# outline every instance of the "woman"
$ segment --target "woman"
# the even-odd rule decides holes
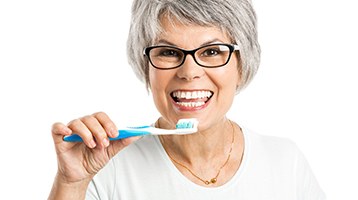
[[[250,82],[258,68],[260,51],[256,31],[256,17],[249,1],[245,0],[176,1],[170,0],[135,0],[133,4],[132,19],[128,42],[129,61],[135,72],[153,94],[154,102],[161,116],[153,126],[172,130],[180,118],[195,118],[199,120],[198,132],[190,135],[152,136],[136,137],[110,142],[108,138],[117,136],[116,126],[106,114],[101,112],[74,120],[67,125],[59,123],[54,124],[52,131],[58,159],[58,171],[49,199],[129,199],[273,199],[277,200],[298,199],[324,199],[324,195],[315,180],[305,160],[295,145],[288,140],[255,134],[226,118],[226,114],[230,108],[235,95]],[[65,143],[62,137],[77,132],[85,143]]]

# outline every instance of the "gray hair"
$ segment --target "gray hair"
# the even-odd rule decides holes
[[[217,27],[227,32],[234,43],[240,46],[240,63],[238,67],[240,73],[241,81],[237,91],[247,86],[257,72],[260,61],[260,47],[258,42],[256,26],[256,16],[251,4],[251,0],[134,0],[132,7],[132,15],[131,22],[127,44],[127,48],[128,62],[132,67],[136,75],[141,81],[146,83],[147,89],[149,88],[149,62],[143,55],[143,49],[152,45],[162,30],[161,23],[161,18],[166,16],[170,20],[175,19],[184,24],[194,24],[204,26],[212,26]]]

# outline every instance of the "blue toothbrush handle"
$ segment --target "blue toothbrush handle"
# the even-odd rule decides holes
[[[122,139],[137,136],[141,136],[150,134],[150,132],[143,130],[139,129],[128,129],[118,130],[119,134],[117,137],[113,138],[109,138],[110,141]],[[67,142],[83,142],[82,138],[79,135],[75,134],[71,134],[73,135],[63,137],[65,138],[62,139]]]

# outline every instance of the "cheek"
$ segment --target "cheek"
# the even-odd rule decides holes
[[[152,93],[154,98],[165,98],[165,95],[163,95],[163,93],[165,94],[166,92],[166,88],[167,88],[170,82],[171,78],[170,79],[171,75],[170,72],[162,70],[154,69],[156,68],[151,68],[149,71],[149,77],[150,89]]]
[[[152,92],[155,92],[160,89],[161,83],[163,79],[161,78],[160,74],[157,69],[150,68],[149,71],[149,77],[150,87]]]
[[[217,68],[212,77],[216,77],[216,82],[215,80],[217,87],[221,90],[226,90],[224,91],[232,90],[236,93],[236,89],[239,82],[240,77],[238,69],[236,65],[228,65],[230,66],[226,66],[226,68]]]
[[[156,74],[154,70],[149,70],[149,79],[151,94],[152,92],[154,102],[157,104],[158,100],[157,98],[162,95],[160,95],[158,94],[161,89],[160,90],[160,86],[163,85],[160,83],[160,79],[158,77],[157,72]]]

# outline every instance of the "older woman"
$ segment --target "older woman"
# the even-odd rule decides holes
[[[155,104],[161,116],[153,125],[160,128],[173,129],[180,118],[195,118],[199,120],[198,132],[190,135],[153,136],[135,137],[109,142],[109,137],[116,137],[118,133],[116,126],[105,113],[97,113],[71,121],[67,126],[60,123],[54,124],[52,131],[58,159],[58,171],[49,199],[129,199],[246,199],[285,200],[324,199],[324,196],[301,153],[293,143],[288,140],[255,134],[225,117],[236,94],[249,83],[258,69],[260,49],[257,41],[256,18],[250,2],[246,0],[175,1],[171,0],[135,0],[133,4],[132,21],[128,41],[128,53],[130,63],[138,77],[144,82],[153,95]],[[66,143],[62,137],[76,132],[83,139],[84,143]]]

